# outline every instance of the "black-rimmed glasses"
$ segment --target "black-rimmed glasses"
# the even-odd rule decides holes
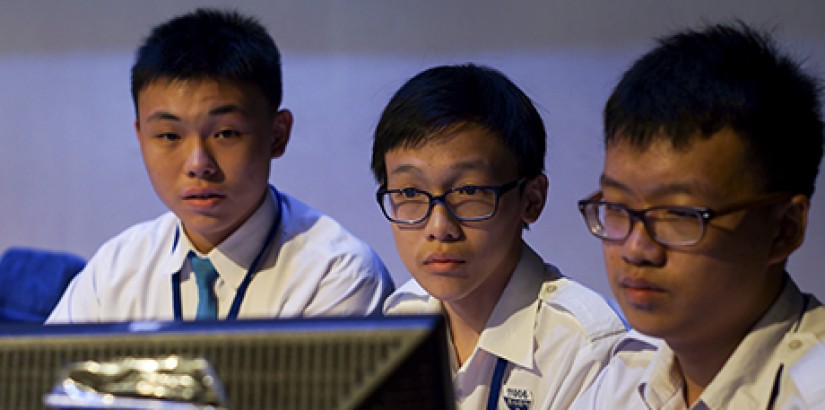
[[[426,220],[431,215],[433,207],[438,203],[442,204],[455,219],[461,222],[486,220],[494,216],[497,210],[501,196],[520,185],[526,180],[523,178],[503,185],[487,185],[481,186],[469,185],[453,188],[440,195],[434,195],[428,192],[414,188],[394,189],[379,189],[376,193],[376,198],[386,218],[392,222],[402,224],[417,224]]]
[[[579,209],[583,216],[590,232],[598,238],[610,241],[622,241],[630,235],[635,221],[641,221],[651,238],[662,245],[671,246],[687,246],[694,245],[701,241],[705,233],[708,222],[714,218],[738,211],[772,204],[788,198],[788,193],[773,193],[717,209],[703,207],[657,206],[644,209],[632,209],[622,204],[603,201],[601,192],[597,192],[590,197],[578,202]]]

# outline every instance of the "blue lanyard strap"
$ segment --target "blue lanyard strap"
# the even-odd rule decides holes
[[[180,274],[180,270],[172,275],[173,307],[175,320],[182,320],[182,311],[181,295],[180,280],[181,282]]]
[[[496,410],[498,399],[500,395],[503,382],[504,372],[508,363],[506,359],[498,357],[490,385],[490,393],[488,397],[487,410]]]
[[[272,186],[272,191],[274,195],[277,206],[277,212],[266,238],[261,249],[253,261],[248,271],[240,285],[237,291],[230,310],[226,319],[234,320],[238,317],[241,305],[247,290],[258,269],[261,262],[272,242],[280,224],[282,218],[283,210],[282,203],[280,195],[276,189]]]
[[[260,250],[254,259],[251,265],[239,287],[234,298],[226,319],[231,320],[237,319],[244,297],[251,282],[257,272],[265,254],[273,241],[279,226],[282,219],[283,209],[282,201],[279,192],[273,187],[271,187],[277,205],[277,211],[272,224]],[[175,321],[182,321],[181,283],[180,272],[176,272],[172,277],[173,308]],[[177,243],[179,232],[176,231],[173,251]]]

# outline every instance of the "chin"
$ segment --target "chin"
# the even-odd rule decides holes
[[[425,282],[419,282],[424,289],[433,297],[443,302],[448,303],[458,302],[464,298],[467,292],[466,289],[441,286]]]
[[[659,338],[663,338],[670,333],[669,329],[674,326],[675,322],[669,318],[646,314],[641,314],[638,312],[630,312],[624,308],[623,310],[626,318],[630,326],[637,331],[648,336]]]

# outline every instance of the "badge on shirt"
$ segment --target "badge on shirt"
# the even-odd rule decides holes
[[[504,386],[503,399],[509,410],[529,410],[532,404],[533,400],[532,392],[526,389],[510,387]]]

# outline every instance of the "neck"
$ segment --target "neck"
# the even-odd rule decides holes
[[[477,289],[471,297],[466,297],[458,301],[443,301],[442,304],[448,320],[455,350],[460,364],[464,363],[475,349],[477,342],[496,306],[513,272],[509,275],[506,275],[500,283],[489,283],[483,288]]]
[[[223,229],[206,232],[200,232],[195,230],[191,230],[182,222],[183,229],[188,238],[195,249],[203,254],[207,254],[222,243],[248,221],[262,205],[269,194],[269,186],[267,185],[261,195],[260,199],[235,222]]]
[[[704,391],[721,369],[735,350],[744,335],[743,336],[713,345],[697,349],[695,348],[684,351],[678,352],[674,350],[682,377],[685,383],[685,402],[690,406],[695,403]]]
[[[522,244],[519,242],[514,244],[509,257],[493,269],[495,273],[488,276],[484,283],[474,289],[468,294],[455,300],[443,300],[442,305],[446,313],[456,354],[459,364],[463,364],[474,351],[480,336],[499,301],[516,268],[521,257]]]
[[[762,299],[763,303],[753,309],[750,319],[742,322],[740,326],[733,328],[729,328],[723,333],[717,334],[710,338],[682,341],[666,340],[669,346],[675,354],[681,374],[685,383],[685,402],[689,406],[695,403],[720,371],[743,340],[751,331],[756,323],[760,320],[773,304],[784,286],[785,275],[781,273],[774,276],[776,280],[765,289],[771,289],[772,294]]]
[[[472,355],[481,333],[483,330],[495,304],[491,307],[487,306],[479,306],[475,309],[471,308],[466,308],[448,303],[443,303],[448,321],[454,349],[460,366]]]

